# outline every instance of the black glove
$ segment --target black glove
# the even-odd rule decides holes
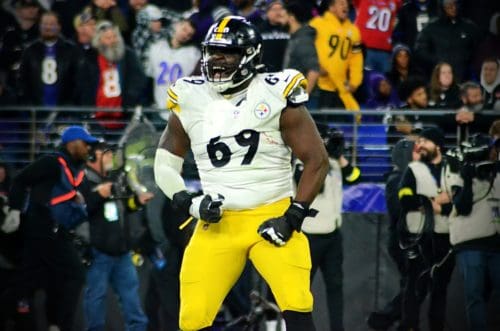
[[[258,232],[264,239],[277,246],[283,246],[290,238],[294,230],[300,233],[303,220],[308,216],[314,217],[317,213],[317,211],[313,209],[309,209],[308,203],[297,202],[293,202],[284,214],[283,216],[269,219],[261,224],[258,229]]]
[[[210,223],[217,223],[222,218],[222,208],[221,208],[224,198],[221,194],[213,195],[208,194],[204,195],[198,195],[184,190],[174,194],[172,200],[172,208],[181,212],[189,214],[194,217]]]

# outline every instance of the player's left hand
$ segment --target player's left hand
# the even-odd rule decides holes
[[[258,233],[266,240],[278,247],[284,246],[291,236],[293,232],[293,230],[286,220],[285,216],[276,218],[272,218],[266,221],[260,225],[258,229]]]
[[[309,209],[309,204],[294,201],[286,211],[283,216],[269,219],[260,225],[258,229],[258,232],[264,239],[277,246],[284,246],[286,242],[290,239],[294,230],[300,233],[303,220],[308,216],[314,217],[318,212],[314,209]]]

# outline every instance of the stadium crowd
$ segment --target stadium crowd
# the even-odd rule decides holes
[[[382,124],[387,130],[388,143],[392,146],[403,138],[444,148],[468,140],[475,132],[498,138],[498,124],[490,126],[500,113],[500,2],[484,0],[287,0],[3,0],[0,9],[0,183],[0,196],[7,198],[16,171],[20,172],[24,193],[18,187],[15,208],[22,209],[22,199],[42,176],[52,176],[56,182],[61,175],[58,171],[47,173],[45,167],[71,169],[74,173],[66,179],[76,189],[80,171],[92,172],[96,190],[81,186],[86,200],[96,203],[88,214],[91,235],[107,236],[120,230],[110,227],[92,229],[92,217],[109,222],[135,217],[148,218],[135,212],[148,207],[161,192],[146,196],[125,190],[126,199],[117,208],[108,178],[108,169],[103,166],[111,146],[101,144],[89,162],[73,143],[80,138],[89,145],[95,143],[94,136],[109,138],[109,132],[122,130],[133,114],[128,110],[139,105],[156,109],[147,116],[163,128],[172,114],[167,107],[168,87],[181,77],[201,74],[201,43],[212,24],[229,15],[242,16],[257,27],[262,36],[262,60],[267,72],[277,72],[287,68],[296,69],[307,78],[308,110],[343,110],[327,118],[332,123]],[[165,231],[157,241],[169,242],[169,247],[132,244],[128,234],[118,236],[110,254],[90,238],[95,264],[88,270],[85,303],[88,330],[104,330],[104,312],[99,310],[109,282],[122,301],[125,322],[131,330],[177,330],[178,302],[176,281],[187,239],[176,227],[179,218],[168,202],[164,212],[168,217],[161,226]],[[14,106],[57,107],[64,109],[79,106],[94,108],[89,133],[78,128],[62,136],[65,161],[42,159],[24,170],[9,167],[16,159],[12,144],[18,134],[31,130],[26,112],[9,108]],[[61,275],[61,280],[72,291],[62,295],[50,285],[33,285],[33,279],[25,281],[34,287],[43,287],[62,303],[69,302],[64,315],[47,299],[48,323],[70,331],[75,315],[74,299],[84,285],[82,273],[76,271]],[[14,267],[26,262],[26,250],[38,251],[42,260],[55,249],[67,249],[64,259],[71,260],[73,232],[54,247],[47,248],[32,235],[23,255],[15,254],[1,261],[2,295],[1,305],[10,303],[10,290],[5,287],[17,272]],[[138,302],[138,279],[128,254],[133,245],[156,265],[151,274],[144,313]],[[421,302],[412,302],[409,308],[403,304],[405,294],[403,287],[397,303],[404,311],[377,312],[368,319],[370,324],[387,326],[399,319],[402,331],[419,327],[413,316],[400,316]],[[57,117],[67,124],[78,124],[89,117],[88,113],[57,111],[37,113],[38,121],[50,123]],[[2,227],[2,254],[19,248],[18,232],[11,233]],[[342,330],[342,318],[331,312],[331,330]],[[35,257],[30,256],[30,277],[40,272]],[[30,309],[29,302],[17,300],[17,314]],[[394,114],[390,110],[420,110],[429,114]],[[113,276],[114,269],[126,276],[102,279],[104,271]],[[444,257],[450,245],[447,231],[443,241]],[[412,200],[409,213],[425,208]],[[0,316],[0,324],[11,318],[8,308]],[[454,265],[450,265],[443,284],[445,289]],[[244,313],[248,306],[235,309],[234,315]],[[44,189],[42,185],[31,193],[40,195]],[[47,232],[62,231],[47,224]],[[467,261],[464,253],[461,262],[465,271]],[[162,265],[164,254],[172,264]],[[428,131],[437,125],[443,132]],[[66,265],[56,258],[49,263]],[[337,153],[335,159],[348,162]],[[125,277],[129,283],[119,283]],[[398,264],[403,275],[405,268]],[[433,330],[443,329],[438,324]]]

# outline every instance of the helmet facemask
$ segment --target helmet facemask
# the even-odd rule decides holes
[[[260,43],[257,48],[251,47],[244,48],[236,47],[224,47],[212,45],[204,45],[202,51],[203,51],[202,64],[202,72],[207,80],[217,92],[222,93],[230,89],[236,88],[244,83],[254,76],[256,66],[254,64],[260,62]]]

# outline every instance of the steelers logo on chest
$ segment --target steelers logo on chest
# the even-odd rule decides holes
[[[260,102],[255,108],[254,111],[254,115],[259,119],[264,119],[269,117],[271,113],[271,109],[269,105],[264,102]]]

